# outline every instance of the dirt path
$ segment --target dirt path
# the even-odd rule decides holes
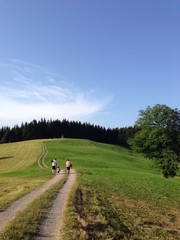
[[[38,163],[39,167],[43,169],[48,168],[44,161],[46,156],[48,153],[48,151],[46,146],[43,142],[42,144],[42,153],[39,158],[38,161]]]
[[[63,175],[63,171],[61,174],[57,175],[52,179],[48,181],[38,188],[20,199],[16,201],[9,207],[4,211],[0,213],[0,230],[6,226],[10,221],[14,219],[17,213],[24,210],[26,206],[36,198],[38,197],[54,184],[62,179]],[[58,215],[61,217],[62,211],[64,205],[73,184],[75,180],[75,175],[76,177],[75,171],[72,170],[67,181],[64,186],[61,190],[58,195],[58,198],[56,199],[52,208],[52,212],[54,207],[55,211],[58,211]],[[52,217],[50,220],[52,224],[53,221],[53,225],[55,224],[60,227],[60,219],[56,217],[52,213]],[[39,239],[42,239],[42,235],[46,236],[47,235],[43,230]],[[55,238],[47,238],[43,237],[43,239],[57,239]],[[60,204],[55,202],[57,202],[60,201]],[[56,207],[57,204],[57,209]]]
[[[45,220],[42,224],[40,230],[40,231],[36,239],[37,240],[43,240],[41,239],[50,240],[59,240],[60,238],[60,233],[62,222],[63,209],[64,209],[69,193],[72,187],[75,180],[76,175],[75,171],[71,170],[71,173],[67,181],[61,190],[60,190],[58,195],[54,202],[52,207]]]

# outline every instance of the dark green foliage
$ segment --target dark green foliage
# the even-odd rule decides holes
[[[140,111],[139,117],[136,123],[136,127],[140,129],[133,138],[128,141],[132,148],[138,152],[143,153],[145,157],[154,160],[155,166],[162,170],[163,176],[167,178],[176,176],[176,172],[178,171],[178,163],[180,160],[180,111],[176,109],[172,109],[164,105],[157,104],[153,108],[147,107],[145,111],[143,110]]]
[[[118,133],[117,140],[118,140],[117,144],[120,145],[128,147],[129,146],[128,143],[128,139],[134,136],[135,134],[138,130],[137,128],[133,127],[126,127],[124,128],[116,129]]]
[[[0,142],[3,143],[20,141],[36,139],[59,138],[63,137],[68,138],[72,138],[87,139],[99,142],[106,143],[122,145],[127,147],[128,145],[127,141],[129,137],[132,137],[137,130],[133,127],[120,128],[110,129],[111,128],[106,129],[106,128],[91,124],[72,121],[68,121],[64,119],[63,121],[58,120],[54,120],[46,121],[46,119],[42,119],[39,121],[34,120],[29,123],[22,124],[21,127],[15,126],[11,129],[8,127],[0,129]]]

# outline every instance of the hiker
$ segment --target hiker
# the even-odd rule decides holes
[[[55,164],[55,168],[57,168],[57,162],[56,158],[53,160]]]
[[[66,162],[67,173],[69,174],[70,173],[70,169],[72,166],[71,161],[70,163],[69,158]]]
[[[60,167],[58,165],[57,170],[58,175],[60,172]]]
[[[55,159],[51,161],[52,165],[52,173],[55,173],[56,172],[57,160]]]

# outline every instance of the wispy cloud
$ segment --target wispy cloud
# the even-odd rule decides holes
[[[53,72],[36,65],[16,60],[11,60],[10,64],[0,64],[1,71],[3,80],[0,86],[0,101],[1,105],[0,118],[0,122],[1,126],[5,126],[15,124],[19,124],[25,121],[30,121],[34,119],[46,118],[47,119],[59,119],[78,120],[83,121],[93,117],[105,111],[107,107],[112,100],[112,96],[104,96],[98,97],[94,90],[90,89],[86,90],[82,90],[77,86],[73,85],[68,79]]]

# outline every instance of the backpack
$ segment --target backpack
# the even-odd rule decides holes
[[[67,167],[71,167],[71,164],[70,161],[67,165]]]

